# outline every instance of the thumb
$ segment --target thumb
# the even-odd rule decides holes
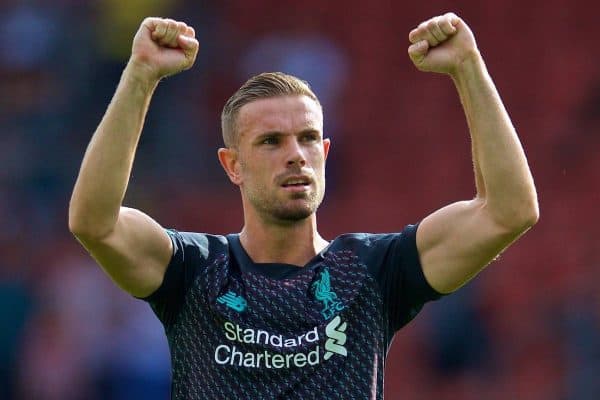
[[[429,49],[429,45],[427,40],[422,40],[409,46],[408,50],[408,54],[413,63],[416,65],[420,64],[427,54]]]

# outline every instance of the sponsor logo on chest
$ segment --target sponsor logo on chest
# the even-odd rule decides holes
[[[228,321],[223,324],[225,336],[230,342],[218,345],[215,350],[214,357],[216,363],[220,365],[226,365],[250,368],[263,368],[272,369],[299,367],[304,367],[308,365],[315,365],[328,360],[335,354],[346,357],[348,352],[344,346],[346,342],[346,333],[347,323],[342,321],[339,315],[328,323],[325,329],[326,338],[323,352],[321,348],[321,339],[316,326],[312,329],[300,335],[292,337],[285,337],[279,334],[272,334],[265,330],[248,328],[244,328],[234,323]],[[247,346],[239,348],[239,344],[253,344],[271,347],[260,351],[247,351]],[[276,349],[291,349],[302,346],[299,352],[280,352]]]

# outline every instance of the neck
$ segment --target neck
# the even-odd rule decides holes
[[[244,248],[252,260],[257,263],[283,263],[301,266],[306,264],[329,243],[321,237],[317,231],[315,213],[306,219],[288,224],[273,224],[257,219],[245,218],[245,224],[240,234],[240,240]]]

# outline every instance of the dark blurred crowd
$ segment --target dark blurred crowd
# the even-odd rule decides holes
[[[179,18],[194,26],[202,47],[194,69],[161,82],[150,109],[125,203],[149,213],[166,227],[220,233],[240,230],[242,217],[239,196],[217,164],[216,149],[221,145],[219,115],[226,98],[252,74],[277,69],[309,80],[325,108],[325,133],[333,142],[328,165],[328,194],[320,212],[320,230],[331,238],[346,231],[396,231],[445,204],[474,195],[468,134],[459,101],[449,79],[415,71],[406,54],[408,30],[432,15],[453,9],[469,23],[527,151],[539,192],[542,219],[531,232],[465,288],[424,309],[421,315],[398,335],[388,356],[386,399],[599,399],[600,395],[600,203],[600,60],[593,38],[600,36],[596,2],[580,0],[469,2],[429,2],[422,4],[382,1],[293,1],[90,0],[0,0],[0,399],[166,399],[169,395],[169,354],[162,327],[146,304],[119,291],[71,236],[66,225],[69,198],[85,148],[110,99],[128,57],[133,35],[145,15]]]

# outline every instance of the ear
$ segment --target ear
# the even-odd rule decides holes
[[[221,165],[232,183],[239,186],[241,184],[241,180],[239,170],[239,163],[237,151],[233,149],[229,148],[218,148],[218,158]]]
[[[323,139],[324,158],[326,160],[328,155],[331,142],[329,138],[324,138],[326,139]]]

